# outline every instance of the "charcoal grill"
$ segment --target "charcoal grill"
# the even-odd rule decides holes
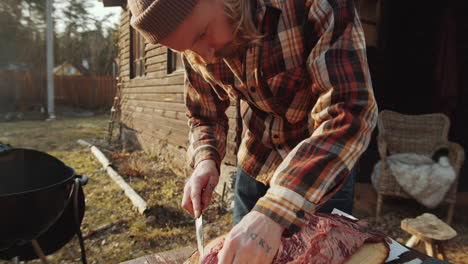
[[[56,251],[65,245],[76,233],[80,242],[82,263],[86,264],[86,256],[80,226],[84,215],[85,205],[82,187],[87,181],[86,175],[77,175],[74,170],[58,159],[46,153],[30,149],[8,148],[0,148],[0,211],[2,215],[0,219],[0,259],[11,260],[15,262],[41,258],[43,263],[47,263],[45,256]]]

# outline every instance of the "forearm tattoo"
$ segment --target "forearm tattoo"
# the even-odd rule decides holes
[[[251,232],[248,235],[251,240],[253,241],[257,241],[258,238],[258,245],[264,249],[266,249],[265,250],[267,254],[270,253],[271,249],[272,249],[270,245],[268,245],[264,239],[260,237],[259,239],[258,234]]]

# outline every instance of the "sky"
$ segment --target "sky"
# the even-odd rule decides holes
[[[112,17],[110,17],[108,23],[105,23],[105,25],[109,26],[112,24],[118,24],[119,22],[120,17],[120,13],[122,9],[121,7],[104,7],[102,2],[96,0],[94,1],[90,1],[91,4],[93,4],[93,7],[88,9],[92,15],[96,18],[102,18],[106,16],[108,14],[112,14]],[[56,31],[60,32],[64,30],[64,26],[62,22],[60,20],[60,15],[56,14],[57,18]],[[58,12],[60,13],[60,9],[64,9],[64,3],[58,2],[60,1],[55,1],[54,6],[55,4],[55,8],[59,10]]]
[[[102,2],[100,2],[96,0],[94,4],[94,7],[90,9],[91,13],[98,18],[101,18],[110,13],[114,15],[110,18],[110,22],[114,24],[118,23],[120,14],[122,8],[120,7],[104,7]]]

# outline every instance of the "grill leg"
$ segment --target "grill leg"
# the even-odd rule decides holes
[[[39,257],[40,258],[42,263],[44,264],[48,264],[48,262],[45,255],[44,254],[37,241],[36,240],[32,240],[31,243],[33,247],[35,252]]]
[[[17,257],[15,257],[11,259],[11,263],[14,264],[19,264],[19,258]]]
[[[79,189],[81,184],[79,179],[75,178],[74,191],[74,202],[74,211],[76,230],[79,241],[81,252],[81,259],[83,264],[87,264],[86,254],[85,251],[84,240],[81,232],[80,225],[78,207],[78,197]]]

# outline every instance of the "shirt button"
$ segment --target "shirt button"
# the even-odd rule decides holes
[[[275,134],[274,136],[273,134],[273,138],[278,139],[279,137],[279,136]]]
[[[298,218],[302,218],[306,215],[305,214],[303,210],[300,210],[296,211],[296,215]]]
[[[299,232],[300,230],[301,229],[297,226],[293,224],[293,226],[292,224],[289,228],[289,231],[294,234],[295,233]]]
[[[250,89],[251,92],[255,92],[256,90],[254,86],[251,86]]]

